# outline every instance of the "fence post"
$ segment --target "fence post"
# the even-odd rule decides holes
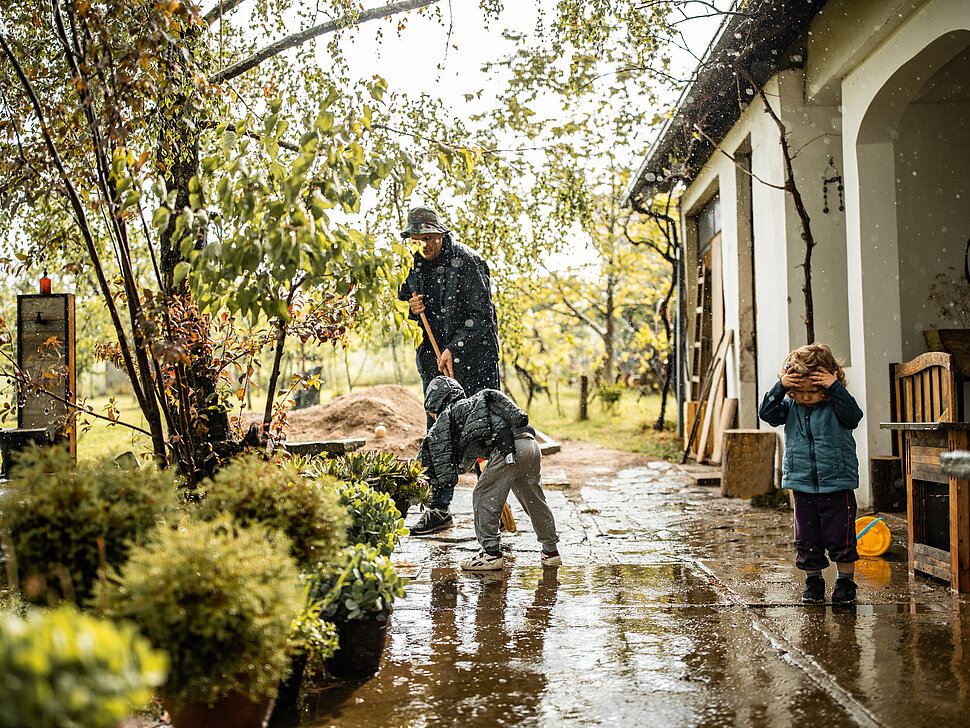
[[[580,380],[580,390],[579,413],[579,421],[586,421],[588,418],[587,403],[588,405],[588,394],[589,384],[587,375],[581,375]]]

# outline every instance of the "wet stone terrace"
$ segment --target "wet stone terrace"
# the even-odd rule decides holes
[[[443,726],[907,726],[970,725],[970,602],[937,583],[906,574],[904,534],[896,520],[893,547],[885,558],[864,560],[858,565],[859,603],[856,607],[801,606],[801,576],[793,566],[791,514],[752,508],[747,502],[720,498],[714,488],[699,487],[674,465],[656,463],[575,489],[546,489],[559,526],[564,565],[558,569],[541,569],[538,547],[525,514],[512,504],[519,532],[504,539],[511,556],[503,573],[462,573],[457,564],[477,547],[471,525],[470,487],[458,487],[454,507],[456,526],[432,538],[409,537],[395,556],[412,577],[407,598],[397,603],[382,670],[370,680],[335,684],[305,693],[302,714],[275,720],[274,726],[402,727]],[[832,566],[825,575],[830,592],[835,574]]]

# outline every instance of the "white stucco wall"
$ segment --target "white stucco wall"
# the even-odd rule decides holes
[[[910,182],[896,184],[902,171],[896,145],[908,104],[922,92],[929,77],[965,49],[970,36],[954,32],[970,29],[970,3],[965,0],[931,0],[925,2],[844,76],[842,83],[843,149],[845,164],[849,316],[853,369],[850,384],[867,414],[857,440],[863,470],[870,455],[889,454],[889,434],[879,429],[879,422],[890,420],[888,363],[904,360],[902,307],[900,299],[900,253],[902,249],[904,266],[910,265],[910,240],[901,241],[901,228],[897,226],[897,195],[911,189]],[[904,203],[902,212],[905,225],[916,218]],[[933,139],[921,129],[909,129],[910,134],[919,132],[925,142]],[[912,159],[911,150],[905,144],[899,148],[907,159]],[[860,500],[868,502],[868,477]]]
[[[754,100],[720,146],[733,157],[750,136],[752,172],[756,178],[752,186],[753,242],[756,271],[755,294],[758,301],[775,302],[788,299],[787,285],[790,254],[787,246],[785,192],[763,185],[759,180],[775,185],[783,184],[784,172],[776,127],[764,112],[760,100]],[[742,285],[750,288],[750,281],[739,281],[737,185],[743,174],[731,159],[718,151],[685,191],[681,201],[681,211],[685,220],[698,211],[708,199],[712,188],[717,188],[721,197],[721,255],[725,305],[725,326],[736,333],[740,330],[739,289]],[[780,365],[788,351],[789,329],[787,307],[770,303],[758,309],[758,391],[760,396],[773,384]],[[739,348],[736,344],[731,350],[727,367],[727,397],[738,397]],[[778,95],[777,81],[768,85],[769,96]]]
[[[769,81],[765,89],[788,128],[790,147],[796,151],[795,174],[811,219],[816,246],[813,263],[816,340],[830,344],[846,361],[847,384],[867,415],[856,435],[860,465],[860,504],[869,504],[868,457],[889,453],[889,435],[878,426],[889,418],[889,363],[908,359],[924,350],[920,332],[936,315],[926,302],[926,292],[934,274],[956,263],[970,232],[970,79],[960,65],[945,89],[926,86],[929,78],[970,46],[970,14],[970,0],[831,0],[817,18],[808,37],[805,71],[786,71]],[[777,129],[756,98],[720,145],[729,154],[750,142],[752,175],[753,251],[756,272],[758,397],[773,385],[784,355],[805,341],[801,268],[804,250],[798,217],[786,193],[769,185],[782,185],[785,176]],[[717,151],[684,194],[680,208],[685,220],[718,187],[721,195],[723,277],[726,327],[739,330],[739,290],[750,282],[738,280],[738,170],[733,161]],[[836,186],[829,188],[829,214],[822,214],[822,181],[830,157],[843,178],[846,210],[840,214]],[[728,368],[728,397],[737,394],[738,350],[734,348]]]

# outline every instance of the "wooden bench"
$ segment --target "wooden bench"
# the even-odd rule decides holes
[[[350,439],[319,441],[293,442],[285,442],[283,446],[286,451],[294,455],[302,456],[324,454],[330,456],[341,455],[349,453],[359,449],[364,445],[365,439]]]
[[[882,428],[896,431],[906,484],[909,560],[909,572],[921,572],[949,582],[953,590],[970,591],[970,511],[968,497],[968,480],[947,474],[941,469],[940,458],[943,453],[966,448],[970,424],[957,422],[957,402],[956,379],[950,354],[930,351],[894,368],[894,422],[880,424]]]

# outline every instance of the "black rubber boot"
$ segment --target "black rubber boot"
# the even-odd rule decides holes
[[[843,605],[854,604],[856,601],[857,586],[851,578],[839,578],[836,582],[832,595],[832,603],[836,605]]]
[[[802,602],[809,604],[822,604],[825,600],[825,585],[824,580],[821,576],[813,574],[807,577],[805,583],[805,589],[802,595]]]

